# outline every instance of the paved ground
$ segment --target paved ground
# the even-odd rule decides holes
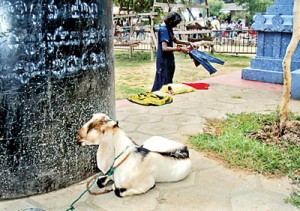
[[[183,181],[175,183],[161,183],[147,193],[142,195],[124,198],[118,198],[112,192],[105,195],[97,196],[85,194],[75,207],[79,211],[92,210],[120,210],[124,211],[165,210],[188,210],[203,210],[207,211],[214,210],[231,211],[250,210],[281,211],[298,210],[292,206],[283,202],[287,198],[292,188],[287,178],[277,179],[270,179],[257,174],[225,168],[220,162],[208,158],[202,153],[191,150],[191,156],[193,167],[191,174]],[[201,132],[206,117],[225,117],[227,113],[253,112],[265,112],[274,111],[281,102],[281,94],[282,86],[256,82],[252,82],[240,80],[240,72],[232,74],[209,79],[205,81],[211,84],[210,90],[199,90],[191,93],[174,96],[174,102],[168,105],[157,107],[150,107],[133,104],[125,100],[117,102],[117,117],[121,126],[139,145],[147,138],[153,135],[161,135],[184,143],[187,139],[187,135]],[[25,210],[31,210],[28,208],[39,208],[50,211],[56,211],[65,210],[82,192],[85,188],[85,181],[71,187],[45,194],[14,200],[0,202],[0,210],[10,211]],[[300,101],[292,100],[289,105],[292,111],[300,114]]]

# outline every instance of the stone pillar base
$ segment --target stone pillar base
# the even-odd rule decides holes
[[[300,99],[300,82],[299,84],[300,80],[300,69],[296,70],[291,73],[292,78],[291,91],[291,98],[294,99]]]
[[[242,79],[248,80],[259,81],[263,82],[279,84],[283,84],[283,73],[281,72],[268,70],[254,69],[253,69],[249,67],[242,70]]]

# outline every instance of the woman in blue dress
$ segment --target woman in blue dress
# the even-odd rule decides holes
[[[173,44],[174,43],[182,45],[191,45],[191,42],[179,40],[174,37],[173,29],[182,21],[180,14],[176,12],[169,12],[164,19],[164,23],[159,27],[158,34],[158,42],[156,58],[156,71],[155,80],[152,88],[152,92],[155,91],[160,90],[162,86],[166,84],[173,83],[173,78],[175,70],[175,64],[174,51],[179,51],[188,54],[189,50],[185,48],[179,47],[174,47]]]

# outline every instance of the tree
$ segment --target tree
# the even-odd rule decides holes
[[[220,14],[220,10],[221,10],[224,4],[224,2],[220,0],[209,0],[208,3],[208,4],[210,8],[210,15],[213,16],[218,16]]]
[[[296,0],[294,1],[294,5],[293,28],[293,32],[291,40],[287,48],[285,56],[282,63],[283,68],[284,80],[284,89],[282,102],[280,114],[280,134],[282,134],[285,128],[286,122],[288,119],[288,104],[290,100],[291,84],[291,73],[290,69],[292,57],[298,45],[300,38],[300,0]]]
[[[131,11],[133,11],[137,13],[142,13],[152,11],[154,0],[113,0],[113,1],[115,5],[120,7],[120,11],[127,11],[128,14]],[[183,3],[181,4],[190,3],[195,3],[202,4],[206,1],[204,0],[167,0],[163,1],[163,2],[171,4],[174,3]]]
[[[134,11],[137,13],[148,12],[152,10],[153,2],[155,1],[151,0],[113,0],[114,4],[120,7],[120,11],[123,10],[127,11],[128,14],[130,11]],[[170,3],[172,2],[174,1],[170,1]]]
[[[252,16],[253,18],[253,14],[254,15],[256,14],[254,13],[265,12],[267,7],[273,4],[274,0],[235,0],[233,1],[239,5],[243,5],[249,13],[251,18]]]

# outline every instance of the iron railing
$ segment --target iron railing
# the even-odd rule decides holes
[[[210,51],[215,50],[215,52],[219,53],[242,54],[256,54],[257,46],[257,39],[256,32],[251,30],[243,30],[239,31],[231,30],[227,30],[223,31],[219,31],[215,32],[209,31],[209,33],[201,33],[197,34],[193,33],[191,34],[185,33],[186,38],[194,42],[200,41],[201,39],[207,40],[211,40],[214,44],[213,49],[201,46],[198,50],[205,51]],[[140,50],[151,51],[151,38],[150,33],[146,31],[142,35],[138,33],[134,34],[130,38],[130,40],[140,41],[139,45],[132,47],[134,52],[134,50]],[[128,46],[115,46],[115,49],[128,49]],[[217,37],[213,38],[213,36],[215,33]]]

